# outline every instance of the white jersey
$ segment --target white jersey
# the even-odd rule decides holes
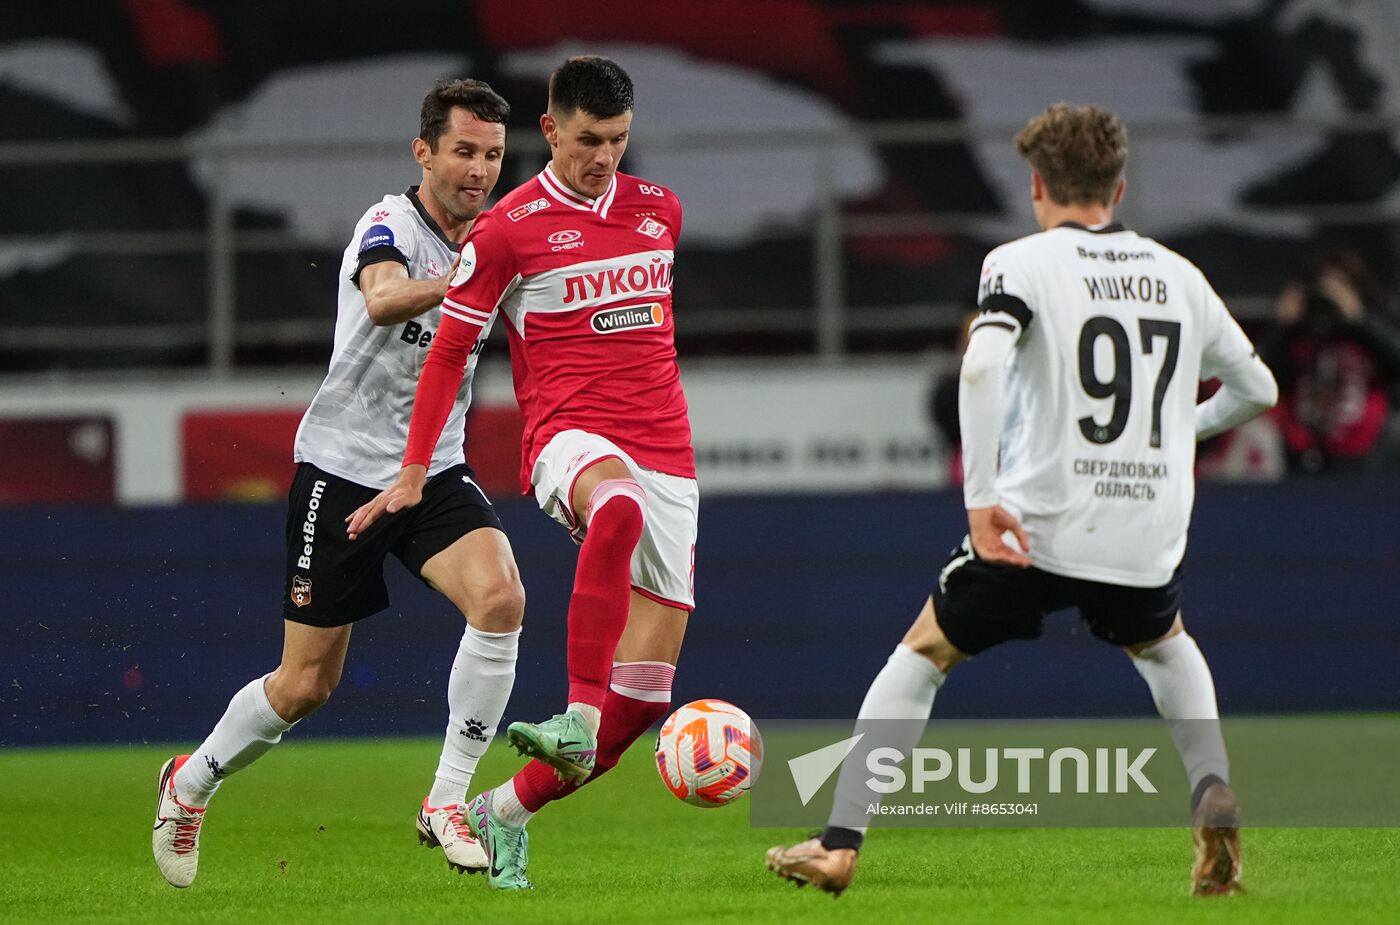
[[[1027,531],[1033,564],[1051,573],[1127,586],[1154,587],[1167,583],[1183,557],[1193,501],[1197,382],[1252,361],[1253,346],[1198,268],[1161,244],[1113,224],[1098,230],[1067,224],[997,247],[983,265],[979,296],[981,312],[972,329],[991,324],[1010,329],[1018,339],[1005,375],[1004,410],[996,488],[1002,506],[1018,517]]]
[[[376,326],[371,320],[358,284],[360,271],[373,263],[392,259],[404,264],[412,280],[436,278],[448,271],[459,251],[418,201],[416,187],[401,195],[388,195],[364,213],[342,258],[334,348],[326,377],[303,418],[296,435],[294,458],[364,486],[381,489],[392,485],[400,471],[418,379],[440,317],[439,305],[398,326]],[[469,404],[473,374],[488,331],[484,332],[471,356],[451,414],[433,454],[429,476],[464,461],[465,412]]]

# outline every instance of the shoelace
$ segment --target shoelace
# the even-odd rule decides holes
[[[463,817],[463,812],[461,807],[457,807],[448,813],[448,822],[454,829],[458,837],[465,841],[474,841],[476,840]]]
[[[196,847],[199,830],[203,820],[203,813],[187,813],[182,810],[175,820],[175,835],[173,841],[173,847],[176,855],[183,855],[192,852]]]

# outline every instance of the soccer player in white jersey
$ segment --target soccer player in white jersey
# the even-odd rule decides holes
[[[289,495],[282,659],[278,669],[240,689],[209,736],[192,754],[173,757],[161,768],[153,845],[157,864],[171,885],[187,887],[196,876],[200,830],[206,807],[223,779],[263,756],[295,723],[325,703],[341,677],[353,623],[389,606],[382,565],[389,554],[456,605],[468,621],[448,681],[449,719],[439,765],[416,822],[421,843],[443,848],[449,865],[459,871],[484,871],[487,857],[463,820],[466,789],[504,711],[513,683],[524,596],[511,548],[491,505],[464,460],[464,421],[475,354],[452,397],[443,439],[429,459],[423,505],[379,523],[351,542],[343,526],[348,514],[396,480],[417,381],[440,319],[440,308],[459,248],[500,176],[509,106],[486,84],[472,79],[440,83],[425,98],[413,154],[421,168],[421,184],[368,208],[342,258],[334,349],[328,373],[300,424],[293,453],[298,469]]]
[[[961,368],[960,411],[969,533],[940,573],[930,599],[868,690],[859,720],[910,720],[866,727],[906,756],[919,738],[939,687],[953,666],[1006,640],[1039,637],[1047,613],[1076,606],[1093,635],[1127,651],[1167,722],[1190,779],[1196,855],[1191,884],[1196,895],[1226,894],[1239,888],[1238,806],[1232,792],[1211,672],[1180,616],[1181,566],[1194,491],[1194,443],[1237,425],[1275,404],[1276,381],[1200,271],[1181,256],[1112,220],[1125,189],[1127,132],[1117,117],[1100,109],[1059,103],[1029,121],[1015,141],[1031,168],[1031,195],[1041,231],[992,250],[982,268],[978,316]],[[831,822],[818,838],[768,851],[766,866],[780,875],[839,894],[850,884],[869,819],[863,769],[848,761],[840,773]],[[1197,405],[1197,381],[1216,376],[1223,385],[1213,397]]]
[[[671,294],[674,249],[681,232],[682,207],[672,190],[617,170],[630,137],[634,94],[631,79],[617,63],[596,55],[569,58],[550,77],[548,110],[540,120],[552,157],[543,170],[483,214],[464,246],[462,263],[444,301],[443,322],[421,378],[400,480],[357,513],[349,528],[355,533],[386,512],[419,503],[424,470],[470,351],[499,311],[508,326],[517,399],[526,418],[521,485],[580,545],[568,617],[568,690],[566,711],[542,723],[511,723],[508,739],[533,759],[512,779],[472,799],[467,816],[491,857],[490,885],[497,889],[528,889],[526,824],[533,814],[611,769],[628,747],[668,712],[673,675],[694,598],[693,574],[699,502],[688,413],[677,364]]]

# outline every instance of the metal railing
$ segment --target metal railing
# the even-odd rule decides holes
[[[237,346],[276,342],[319,343],[327,339],[324,319],[289,317],[281,321],[239,322],[235,261],[240,254],[317,249],[289,232],[235,228],[235,209],[216,173],[244,158],[359,159],[403,155],[403,142],[321,142],[251,143],[204,139],[0,143],[0,167],[72,169],[95,165],[179,164],[200,160],[209,167],[207,217],[203,227],[171,231],[96,231],[76,229],[46,235],[0,236],[0,248],[59,243],[71,256],[202,256],[206,269],[203,311],[191,321],[71,326],[24,325],[22,331],[0,315],[0,343],[21,350],[81,349],[85,345],[106,350],[204,347],[209,370],[221,375],[233,371]],[[695,151],[720,148],[809,147],[818,154],[819,202],[805,228],[778,230],[783,236],[810,235],[812,306],[711,308],[688,315],[686,331],[693,334],[774,332],[810,336],[816,355],[829,360],[845,356],[852,333],[887,332],[921,334],[955,327],[967,306],[962,294],[905,305],[855,306],[848,299],[844,268],[847,242],[863,236],[938,233],[979,237],[998,214],[925,212],[846,215],[836,188],[832,130],[801,132],[740,131],[647,138],[651,150]],[[1199,118],[1191,121],[1133,122],[1133,139],[1209,136],[1387,133],[1400,138],[1400,116],[1352,116],[1306,119],[1259,115]],[[1221,205],[1220,220],[1306,219],[1318,227],[1341,225],[1400,229],[1400,203],[1324,203],[1264,209]],[[849,130],[875,147],[1009,140],[1020,126],[939,122],[860,123]],[[539,138],[523,132],[513,135],[501,190],[531,175],[547,150]],[[1266,312],[1273,293],[1234,293],[1231,306],[1245,318]],[[1135,148],[1131,170],[1135,177],[1151,176],[1152,164]],[[1133,214],[1131,198],[1123,211]]]

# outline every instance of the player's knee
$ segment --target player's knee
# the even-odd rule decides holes
[[[930,600],[919,616],[901,640],[902,644],[933,663],[939,670],[945,673],[955,666],[969,657],[950,642],[939,625]]]
[[[314,671],[291,673],[280,668],[265,688],[270,702],[280,717],[289,722],[294,722],[316,711],[328,701],[339,680],[339,672],[332,676]]]
[[[324,705],[329,699],[339,683],[342,673],[338,665],[334,670],[315,669],[300,673],[292,689],[294,697],[305,709],[306,713],[310,713]]]
[[[521,627],[526,600],[524,588],[517,577],[503,577],[476,593],[466,609],[466,615],[472,626],[484,632],[498,633],[513,632]]]
[[[629,542],[632,546],[639,540],[645,525],[646,495],[641,485],[632,478],[602,480],[590,495],[588,506],[588,536],[602,535],[611,541]]]

